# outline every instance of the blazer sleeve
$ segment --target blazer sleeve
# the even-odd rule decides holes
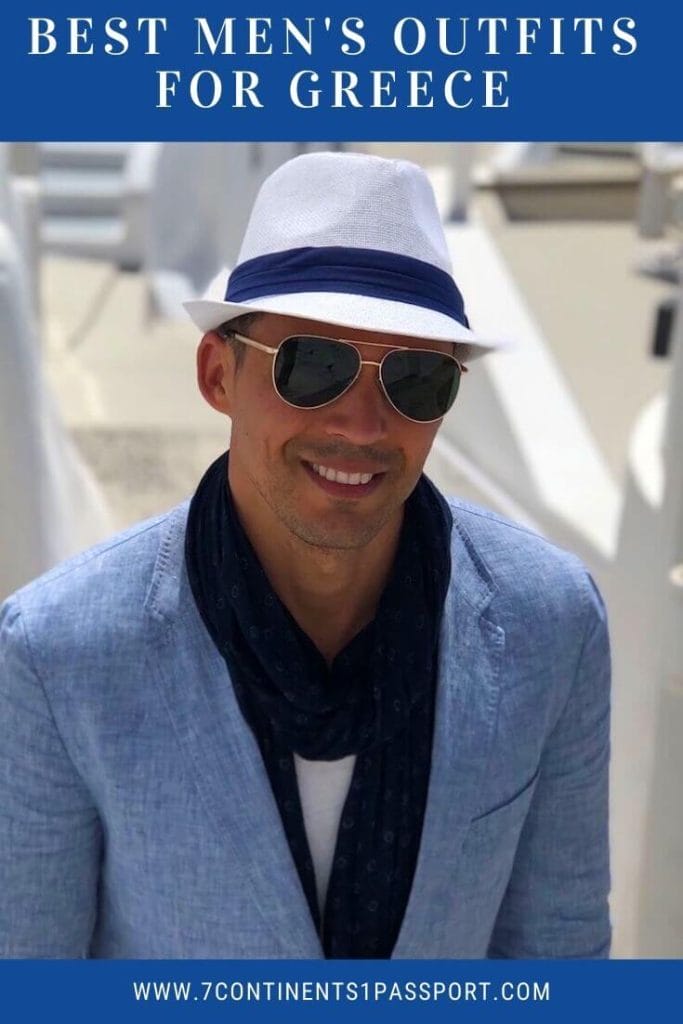
[[[95,920],[101,837],[101,831],[95,807],[66,750],[56,726],[44,688],[34,666],[21,614],[12,598],[0,610],[0,958],[86,958]]]
[[[608,900],[610,886],[608,810],[608,773],[610,738],[610,651],[605,607],[593,580],[586,572],[584,598],[587,603],[586,623],[574,679],[564,708],[547,741],[541,759],[539,780],[520,839],[509,883],[498,914],[487,955],[494,958],[600,958],[609,956],[611,936]]]

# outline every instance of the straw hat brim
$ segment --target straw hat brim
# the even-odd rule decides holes
[[[350,328],[394,335],[401,335],[427,341],[443,341],[469,346],[468,357],[471,359],[508,346],[504,340],[483,338],[444,314],[414,304],[357,294],[316,291],[258,297],[252,302],[234,303],[206,298],[188,301],[183,304],[194,324],[204,333],[214,330],[227,321],[249,313],[260,312],[289,316],[327,323],[339,328]]]

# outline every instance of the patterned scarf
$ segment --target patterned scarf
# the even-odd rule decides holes
[[[374,619],[336,657],[331,668],[276,595],[241,525],[227,483],[228,452],[209,467],[191,502],[187,527],[185,558],[193,595],[207,629],[227,665],[239,706],[259,745],[299,877],[327,958],[389,958],[397,939],[413,881],[423,823],[430,769],[439,628],[450,575],[451,514],[446,502],[424,475],[407,501],[396,557]],[[314,869],[307,841],[292,752],[306,759],[333,761],[354,753],[357,759],[341,818],[322,920],[318,909]]]

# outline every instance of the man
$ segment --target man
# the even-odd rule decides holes
[[[609,658],[604,609],[593,583],[575,556],[485,510],[447,500],[420,474],[436,432],[457,393],[465,361],[490,347],[470,331],[428,180],[414,164],[330,153],[298,157],[275,172],[260,191],[225,298],[187,304],[203,334],[198,353],[198,385],[209,404],[232,419],[231,451],[209,468],[190,504],[142,525],[48,574],[6,603],[2,623],[0,795],[0,944],[5,957],[598,957],[608,953],[607,775]]]

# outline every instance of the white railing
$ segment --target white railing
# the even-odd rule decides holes
[[[15,233],[23,215],[11,206],[15,192],[0,173],[0,192],[6,196],[0,218],[0,599],[67,556],[105,536],[112,526],[98,488],[82,463],[45,386],[31,277],[26,268],[34,263],[25,235],[19,244]]]

